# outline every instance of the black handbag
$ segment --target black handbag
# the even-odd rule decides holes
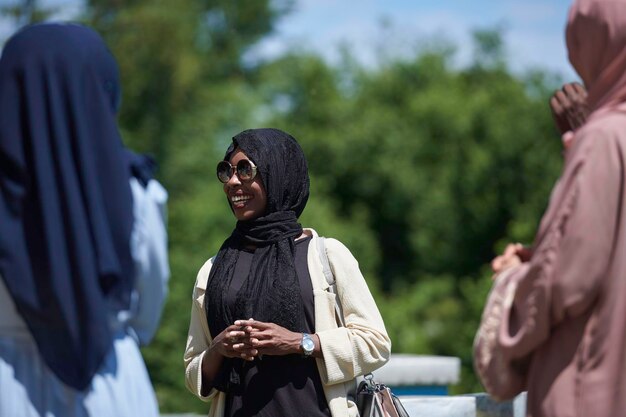
[[[373,374],[369,373],[364,378],[356,387],[356,391],[351,391],[348,395],[349,398],[354,400],[357,406],[360,417],[409,417],[408,413],[405,409],[398,397],[394,395],[386,385],[373,381]],[[318,237],[318,251],[320,256],[324,274],[329,285],[329,292],[336,294],[336,285],[326,252],[324,237]],[[335,309],[336,319],[341,326],[345,328],[345,321],[342,308],[338,298],[336,298]]]
[[[408,413],[397,396],[393,394],[389,388],[385,385],[374,381],[372,374],[368,374],[362,382],[358,385],[356,396],[356,402],[360,417],[409,417]]]

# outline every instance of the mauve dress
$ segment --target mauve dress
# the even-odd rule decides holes
[[[576,133],[574,144],[568,151],[563,174],[555,188],[535,241],[533,254],[530,261],[504,271],[497,276],[486,306],[474,346],[475,367],[487,391],[501,399],[509,398],[523,390],[528,390],[527,415],[534,417],[626,417],[626,223],[626,169],[626,112],[597,114]]]

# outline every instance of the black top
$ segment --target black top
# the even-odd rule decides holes
[[[242,380],[242,393],[227,393],[225,417],[268,417],[291,416],[314,417],[330,417],[330,413],[320,377],[317,368],[315,358],[306,358],[299,354],[282,356],[265,356],[247,364]],[[295,264],[299,281],[305,316],[304,331],[310,334],[314,333],[315,326],[313,292],[307,261],[308,248],[311,238],[298,240],[296,246]],[[242,251],[237,261],[232,282],[228,292],[227,301],[229,306],[234,304],[237,293],[249,271],[254,252]]]

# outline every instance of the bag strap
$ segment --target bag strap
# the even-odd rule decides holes
[[[335,308],[336,320],[342,327],[346,327],[345,324],[345,320],[343,315],[343,311],[336,289],[336,281],[333,273],[331,269],[326,249],[325,238],[320,236],[317,240],[318,251],[322,265],[324,275],[329,286],[328,292],[335,294],[335,301],[336,299]]]
[[[336,320],[339,325],[345,328],[346,326],[342,308],[339,297],[336,290],[336,281],[329,262],[327,251],[326,252],[325,237],[319,236],[317,240],[317,246],[322,266],[323,272],[329,287],[328,292],[335,294],[335,310]],[[363,378],[362,376],[355,378],[353,385],[349,390],[346,396],[356,403],[357,401],[357,393],[359,390],[360,383]],[[369,377],[370,383],[373,383],[373,373],[368,373],[365,378]]]

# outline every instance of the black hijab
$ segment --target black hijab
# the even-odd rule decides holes
[[[295,268],[295,240],[303,231],[298,219],[305,207],[309,194],[309,181],[307,165],[303,151],[292,136],[277,129],[265,128],[244,131],[233,137],[233,142],[225,154],[226,161],[238,147],[247,157],[255,163],[266,193],[267,205],[265,213],[256,219],[245,221],[238,221],[235,229],[219,250],[208,278],[205,307],[211,333],[214,338],[236,320],[253,318],[260,321],[275,323],[292,331],[302,331],[304,324],[304,312],[298,279]],[[256,246],[249,274],[236,296],[235,308],[231,310],[225,302],[240,251],[248,245]],[[216,382],[216,387],[224,392],[236,388],[244,365],[242,360],[225,361],[221,377]]]
[[[0,60],[0,272],[19,312],[27,324],[46,364],[64,383],[77,389],[86,389],[113,342],[108,320],[115,311],[128,308],[134,273],[130,249],[130,238],[133,221],[132,197],[129,182],[131,161],[122,144],[115,118],[120,92],[117,64],[98,34],[89,28],[74,24],[39,24],[22,29],[7,42]]]

